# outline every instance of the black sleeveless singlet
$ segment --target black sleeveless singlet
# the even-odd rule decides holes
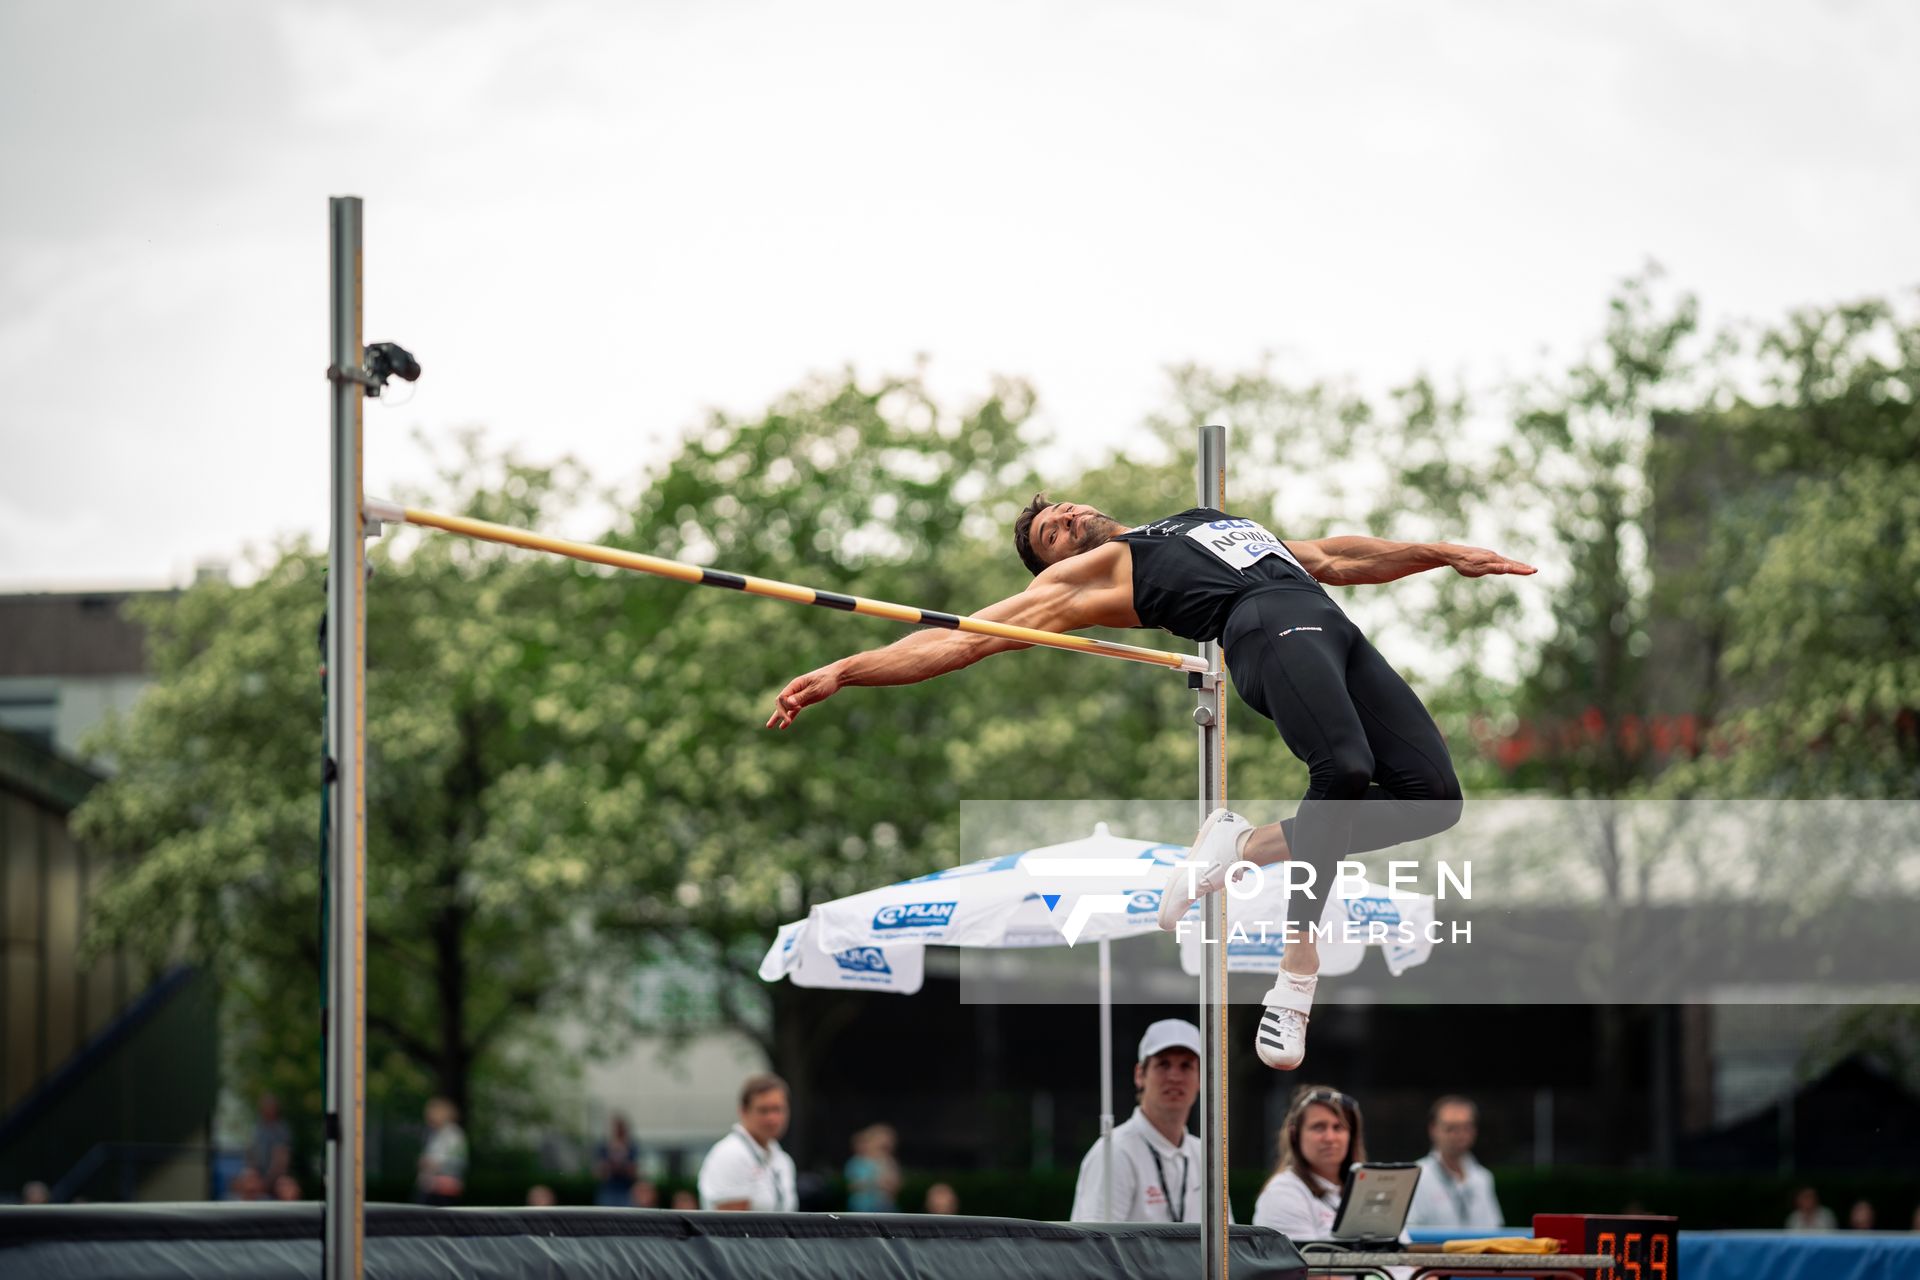
[[[1194,508],[1116,536],[1131,547],[1134,608],[1142,626],[1160,628],[1198,643],[1217,640],[1236,604],[1251,593],[1273,589],[1304,589],[1326,594],[1277,536],[1256,522],[1213,509]]]

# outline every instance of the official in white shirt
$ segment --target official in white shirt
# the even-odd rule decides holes
[[[1492,1174],[1470,1154],[1477,1136],[1477,1107],[1470,1099],[1450,1094],[1437,1100],[1430,1109],[1429,1134],[1434,1149],[1419,1161],[1422,1171],[1407,1220],[1410,1226],[1470,1229],[1492,1229],[1504,1226],[1504,1216],[1496,1196]]]
[[[1201,1039],[1198,1029],[1190,1022],[1171,1018],[1153,1023],[1141,1038],[1133,1073],[1138,1105],[1129,1119],[1115,1126],[1111,1134],[1113,1187],[1110,1202],[1105,1181],[1105,1139],[1097,1140],[1082,1161],[1070,1220],[1078,1222],[1198,1222],[1202,1213],[1203,1152],[1200,1139],[1187,1131],[1188,1118],[1198,1095]]]
[[[787,1129],[790,1114],[788,1085],[779,1077],[769,1073],[751,1076],[742,1087],[738,1122],[710,1149],[702,1163],[697,1180],[701,1208],[710,1210],[797,1211],[796,1167],[793,1160],[780,1146],[779,1139]]]

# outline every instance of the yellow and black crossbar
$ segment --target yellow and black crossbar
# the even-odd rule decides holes
[[[370,498],[364,503],[366,519],[434,528],[459,535],[654,575],[686,583],[728,588],[752,594],[892,620],[911,625],[951,629],[1038,646],[1140,662],[1187,672],[1206,672],[1210,669],[1200,657],[1025,627],[869,599],[779,581],[731,573],[621,549],[564,539],[472,518],[442,514]]]

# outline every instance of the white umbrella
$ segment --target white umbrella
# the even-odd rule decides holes
[[[1096,941],[1099,951],[1101,1050],[1101,1131],[1107,1164],[1106,1186],[1111,1197],[1112,1061],[1110,941],[1155,933],[1160,899],[1170,865],[1184,854],[1186,846],[1114,836],[1102,822],[1088,838],[981,860],[815,906],[806,919],[782,926],[759,969],[763,981],[787,978],[804,987],[855,988],[910,994],[921,989],[925,945],[1018,949]]]

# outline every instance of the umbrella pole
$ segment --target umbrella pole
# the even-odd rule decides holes
[[[1101,1077],[1100,1082],[1101,1112],[1100,1118],[1103,1170],[1103,1221],[1114,1222],[1112,1174],[1113,1163],[1112,1134],[1114,1128],[1112,1066],[1113,1061],[1110,941],[1103,938],[1098,944]]]

